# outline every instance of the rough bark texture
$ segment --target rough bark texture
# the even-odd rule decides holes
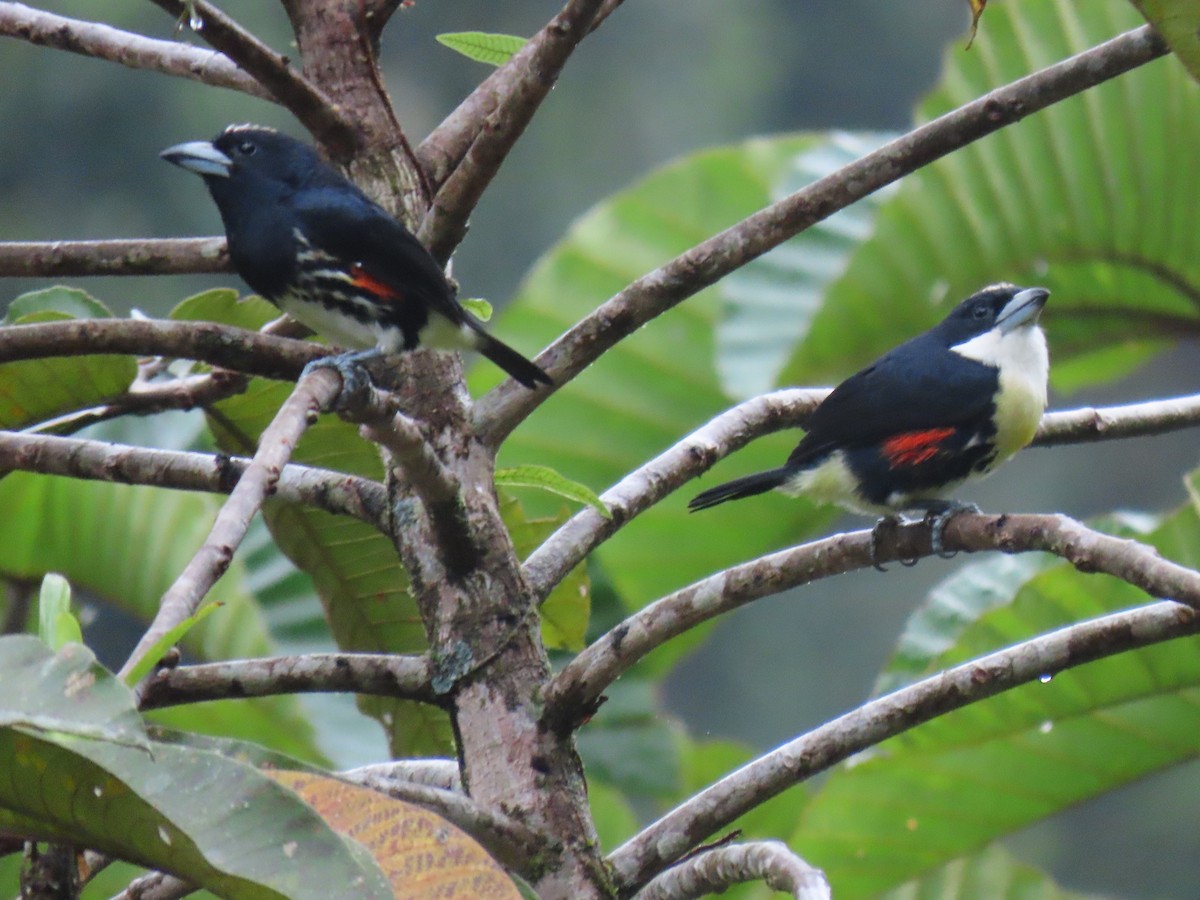
[[[422,425],[435,455],[459,488],[452,512],[466,522],[470,546],[448,546],[441,538],[432,511],[414,499],[401,466],[389,472],[393,541],[409,574],[429,640],[434,690],[446,700],[457,733],[464,786],[478,807],[523,824],[548,839],[549,852],[533,866],[533,883],[542,898],[610,896],[589,811],[581,762],[571,740],[539,729],[540,694],[549,676],[549,662],[541,641],[535,601],[522,577],[518,560],[498,510],[493,487],[494,452],[477,439],[471,426],[469,399],[461,388],[461,365],[450,354],[411,353],[399,370],[396,382],[401,408]],[[424,214],[428,201],[424,178],[387,101],[359,1],[288,0],[285,4],[297,36],[303,71],[362,130],[361,152],[349,158],[334,158],[365,191],[412,225]]]

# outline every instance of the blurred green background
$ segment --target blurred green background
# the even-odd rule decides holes
[[[935,80],[944,53],[961,53],[968,16],[963,0],[817,0],[803,4],[781,0],[630,0],[580,50],[481,204],[454,265],[466,293],[503,305],[532,263],[589,206],[677,155],[758,134],[826,128],[900,129],[909,125],[913,104]],[[6,40],[0,42],[0,115],[6,126],[0,154],[0,240],[206,235],[220,230],[216,212],[199,182],[158,161],[159,149],[182,140],[210,136],[230,122],[257,121],[301,133],[289,116],[253,98]],[[722,622],[708,643],[679,666],[666,687],[666,703],[696,735],[738,738],[765,750],[863,700],[912,607],[958,564],[928,559],[913,570],[856,574],[755,604]],[[1161,897],[1200,897],[1198,804],[1200,767],[1189,765],[1126,789],[1025,833],[1011,843],[1023,857],[1049,868],[1070,888],[1148,897],[1137,871],[1150,849],[1175,878],[1157,877]],[[1161,509],[1180,501],[1179,476],[1196,464],[1195,435],[1027,452],[970,495],[986,509],[1059,510],[1082,517],[1118,508]],[[419,2],[398,13],[383,38],[384,75],[410,139],[417,143],[488,71],[434,42],[434,34],[475,29],[529,35],[557,10],[558,3]],[[116,309],[137,307],[157,316],[200,288],[238,283],[232,276],[86,280],[82,285]],[[167,15],[140,0],[112,0],[108,3],[41,3],[45,9],[168,39],[175,26]],[[1139,399],[1162,393],[1172,376],[1195,369],[1193,355],[1182,349],[1113,387],[1052,401],[1052,406]],[[288,23],[275,3],[224,4],[226,11],[285,53]],[[0,283],[0,304],[46,282],[11,279]],[[379,759],[381,742],[345,763]]]

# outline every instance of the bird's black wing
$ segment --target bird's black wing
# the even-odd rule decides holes
[[[345,262],[359,266],[366,284],[376,283],[387,288],[389,292],[379,298],[381,303],[391,299],[401,302],[419,301],[427,310],[437,312],[458,325],[464,321],[467,314],[455,297],[441,267],[412,233],[383,209],[347,183],[309,188],[296,192],[294,202],[300,230],[313,245]]]
[[[996,370],[948,350],[927,333],[897,347],[838,386],[809,417],[805,435],[787,461],[801,466],[835,448],[870,445],[900,434],[932,429],[984,424],[993,413],[993,398],[998,386]]]

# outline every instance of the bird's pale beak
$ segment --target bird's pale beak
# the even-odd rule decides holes
[[[1049,296],[1049,290],[1040,287],[1027,289],[1017,292],[1001,311],[996,321],[996,325],[1005,335],[1021,327],[1035,323]]]
[[[229,177],[233,161],[208,141],[192,141],[171,146],[160,153],[162,159],[202,176]]]

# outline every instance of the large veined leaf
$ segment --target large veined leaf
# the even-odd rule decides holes
[[[1167,41],[1172,51],[1187,68],[1194,78],[1200,80],[1200,9],[1190,0],[1131,0],[1134,4]]]
[[[524,282],[514,303],[501,314],[495,330],[523,346],[545,345],[631,281],[769,202],[778,185],[790,176],[795,158],[824,144],[817,136],[790,136],[697,153],[668,166],[598,205],[574,224],[565,239],[540,260]],[[722,297],[710,288],[626,339],[553,396],[511,435],[501,450],[499,465],[544,464],[600,492],[729,405],[714,369],[714,326],[722,311]],[[735,504],[689,519],[684,506],[692,491],[685,489],[632,522],[599,550],[599,558],[627,605],[638,608],[663,592],[804,533],[827,518],[806,504],[768,496],[756,507]],[[736,470],[727,467],[704,482],[778,464],[789,452],[794,435],[760,441],[740,454]],[[470,375],[475,389],[495,382],[498,376],[486,366],[475,366]]]
[[[249,765],[205,751],[151,742],[142,726],[132,693],[98,665],[84,646],[71,643],[55,654],[37,639],[19,635],[0,638],[0,680],[6,687],[0,702],[0,759],[0,831],[90,847],[111,855],[173,872],[224,897],[249,900],[341,896],[352,884],[354,897],[392,897],[381,873],[361,848],[338,836],[303,802]]]
[[[23,360],[0,364],[0,428],[18,429],[107,402],[125,393],[137,374],[137,366],[133,357],[114,355],[95,355]],[[112,313],[97,300],[77,288],[54,287],[25,294],[14,299],[3,321],[3,325],[18,325],[78,318],[111,317]]]
[[[821,305],[828,285],[843,274],[858,243],[869,235],[877,206],[895,190],[890,186],[810,227],[800,238],[781,245],[721,280],[713,289],[722,300],[716,335],[717,346],[716,365],[724,388],[731,397],[742,399],[769,391]],[[778,200],[882,145],[891,135],[836,132],[792,160],[787,173],[772,186],[770,201]]]
[[[882,895],[881,900],[974,900],[981,897],[990,900],[1084,900],[1085,895],[1065,890],[1053,882],[1049,877],[1030,866],[1018,862],[1000,846],[990,846],[978,854],[952,862],[937,871]]]
[[[0,507],[6,511],[0,518],[0,570],[5,576],[32,579],[52,570],[63,574],[75,585],[148,622],[163,594],[204,539],[216,513],[220,499],[213,496],[15,472],[0,480]],[[224,606],[185,637],[184,648],[204,660],[267,655],[272,647],[256,604],[244,587],[242,565],[236,559],[209,595],[209,602],[222,602]],[[189,727],[244,737],[255,736],[280,750],[305,759],[317,758],[311,728],[292,697],[205,704],[188,711]],[[164,711],[155,715],[174,720],[180,713]]]
[[[1176,60],[1165,58],[1022,120],[906,178],[897,194],[880,208],[874,235],[859,247],[845,274],[833,286],[781,381],[800,384],[842,376],[899,341],[930,326],[953,303],[982,285],[1001,280],[1044,285],[1054,292],[1043,318],[1051,338],[1053,383],[1065,389],[1118,377],[1168,341],[1200,332],[1200,209],[1194,202],[1200,179],[1191,151],[1200,139],[1200,90]],[[919,109],[925,120],[1139,24],[1137,13],[1122,0],[1029,0],[989,8],[986,23],[970,53],[952,44],[941,83]]]
[[[812,863],[825,869],[838,896],[865,897],[898,885],[1083,800],[1200,755],[1200,639],[1192,637],[1118,655],[1057,674],[1051,681],[1030,684],[943,716],[892,739],[836,770],[801,814],[793,845]],[[935,672],[1033,635],[1149,601],[1137,588],[1106,576],[1082,576],[1064,563],[1028,578],[1008,605],[981,605],[982,612],[948,648],[931,656],[926,667]],[[1144,538],[1166,556],[1192,568],[1200,564],[1200,520],[1189,506]]]

